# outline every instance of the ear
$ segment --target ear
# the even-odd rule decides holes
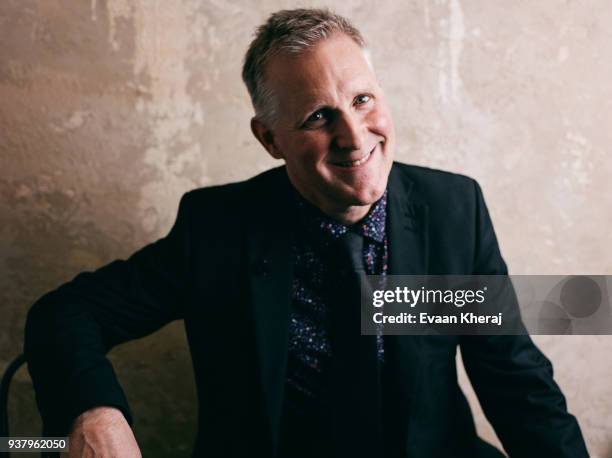
[[[274,140],[274,135],[271,129],[266,126],[263,122],[255,117],[253,117],[250,124],[252,133],[271,156],[276,159],[282,159],[285,157],[282,153],[277,147]]]

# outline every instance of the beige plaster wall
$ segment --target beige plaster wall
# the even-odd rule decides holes
[[[503,251],[513,274],[612,274],[612,207],[610,146],[612,142],[612,3],[607,0],[561,1],[410,0],[389,2],[343,1],[336,2],[149,0],[3,0],[0,4],[0,338],[0,371],[20,352],[26,310],[38,296],[85,269],[91,269],[129,253],[166,232],[174,217],[180,195],[191,188],[246,178],[275,164],[252,138],[248,126],[251,108],[239,75],[242,57],[254,28],[276,9],[306,5],[327,5],[352,18],[368,38],[378,72],[390,100],[399,133],[399,160],[460,172],[477,178],[483,186]],[[183,331],[177,322],[153,336],[111,352],[136,415],[136,432],[146,456],[188,456],[195,430],[194,389]],[[612,337],[542,337],[535,339],[555,364],[557,379],[567,396],[570,409],[578,416],[593,456],[612,457]],[[39,427],[27,373],[19,371],[10,408],[14,434],[35,434]],[[476,405],[479,429],[486,438],[496,440]]]

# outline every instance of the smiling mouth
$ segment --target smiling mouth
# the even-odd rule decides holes
[[[333,164],[342,167],[346,168],[350,168],[357,167],[367,162],[371,156],[373,154],[376,147],[375,147],[363,157],[357,160],[351,161],[334,162]]]

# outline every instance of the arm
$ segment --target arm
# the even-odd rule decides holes
[[[32,306],[27,316],[24,349],[46,435],[66,435],[73,421],[82,413],[97,406],[110,406],[118,408],[128,422],[132,422],[129,406],[111,365],[105,355],[114,345],[150,334],[172,320],[182,318],[188,250],[188,194],[182,198],[177,219],[170,233],[164,238],[143,248],[124,261],[115,261],[93,272],[82,273],[56,290],[45,295]]]
[[[493,426],[508,453],[513,457],[537,456],[574,457],[589,457],[577,420],[567,410],[565,398],[553,378],[553,371],[551,363],[534,344],[528,335],[512,336],[466,336],[461,339],[462,358],[468,375],[487,417]],[[477,275],[507,275],[507,269],[500,253],[491,221],[479,186],[474,181],[477,213],[476,224],[476,249],[473,273]]]

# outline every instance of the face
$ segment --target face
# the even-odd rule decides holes
[[[275,122],[269,127],[254,119],[252,123],[253,132],[273,157],[284,159],[290,180],[301,195],[329,215],[350,223],[365,216],[371,205],[381,197],[386,187],[394,153],[394,129],[390,114],[382,92],[361,48],[350,38],[340,33],[317,44],[313,49],[299,55],[279,55],[272,58],[266,69],[266,81],[273,93],[276,105]]]

